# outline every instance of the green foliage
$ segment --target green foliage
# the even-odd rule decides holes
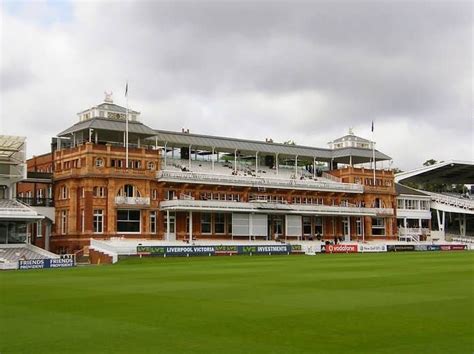
[[[0,332],[0,353],[115,353],[212,353],[226,354],[269,353],[283,354],[302,353],[431,353],[473,353],[474,283],[474,253],[465,252],[413,253],[298,256],[243,256],[180,258],[132,258],[111,266],[94,266],[69,269],[0,272],[0,310],[2,325]]]

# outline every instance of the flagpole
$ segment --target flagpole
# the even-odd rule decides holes
[[[374,131],[374,122],[372,122],[372,149],[373,155],[372,153],[373,163],[373,184],[375,188],[376,182],[376,174],[375,169],[376,171],[375,153],[375,148]]]
[[[129,139],[128,118],[129,114],[128,95],[128,81],[126,85],[126,90],[125,94],[126,98],[126,122],[125,126],[126,134],[125,138],[126,150],[126,169],[128,169],[129,163],[128,164],[129,158],[129,142],[128,144]]]

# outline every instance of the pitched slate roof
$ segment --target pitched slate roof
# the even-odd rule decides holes
[[[119,131],[124,132],[126,123],[124,120],[120,120],[103,118],[94,118],[79,122],[67,129],[58,134],[58,137],[67,136],[68,134],[84,130],[91,129],[115,131]],[[129,121],[129,133],[138,134],[145,136],[155,136],[155,131],[147,126],[140,122],[134,121]]]

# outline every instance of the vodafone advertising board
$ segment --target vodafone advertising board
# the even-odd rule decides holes
[[[326,245],[325,248],[325,252],[328,253],[357,253],[358,249],[357,245],[337,244],[335,245]]]

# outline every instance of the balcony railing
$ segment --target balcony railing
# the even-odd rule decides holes
[[[284,179],[270,178],[242,176],[225,175],[191,172],[169,171],[164,170],[157,172],[157,179],[162,181],[211,184],[234,185],[238,185],[254,187],[267,187],[289,189],[312,190],[357,193],[363,193],[365,187],[359,184],[341,183],[335,182],[305,179]]]
[[[20,198],[15,198],[19,201],[30,206],[35,206],[50,207],[54,207],[54,202],[53,198],[43,198],[23,197],[18,197]]]
[[[293,213],[327,215],[354,216],[391,216],[394,214],[392,209],[381,209],[360,207],[338,206],[316,205],[261,202],[256,201],[250,202],[222,201],[206,200],[208,201],[174,199],[176,200],[167,200],[160,203],[161,210],[198,210],[202,211],[207,210],[213,210],[237,212],[253,212],[270,213],[275,212],[280,213],[284,212]]]
[[[116,205],[122,205],[143,206],[149,206],[150,204],[150,198],[148,197],[133,197],[117,196],[116,195],[115,200]]]
[[[423,193],[425,193],[431,196],[432,201],[447,205],[448,205],[465,209],[472,210],[474,209],[474,200],[468,199],[457,198],[455,197],[431,192],[423,191]]]
[[[399,227],[398,230],[399,235],[410,235],[414,234],[421,235],[429,235],[430,233],[430,229],[428,228],[409,228]]]

